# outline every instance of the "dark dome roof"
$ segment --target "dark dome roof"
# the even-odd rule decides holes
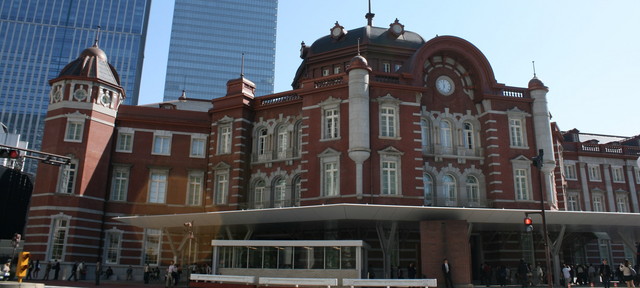
[[[423,45],[425,41],[421,36],[414,32],[406,31],[401,35],[397,37],[386,28],[375,27],[369,26],[365,26],[348,31],[343,37],[337,40],[334,39],[329,35],[320,38],[313,43],[310,48],[310,55],[322,53],[346,47],[349,47],[358,45],[358,39],[360,39],[360,45],[371,44],[385,46],[402,47],[406,48],[417,49]]]
[[[347,71],[358,68],[359,69],[366,69],[371,71],[371,69],[368,65],[368,61],[363,57],[359,55],[357,55],[351,59],[349,67],[348,66]]]
[[[548,89],[541,80],[540,80],[535,76],[529,81],[528,85],[528,89],[531,90],[544,89]]]
[[[79,76],[101,80],[114,85],[120,86],[120,79],[118,73],[112,65],[108,63],[106,53],[98,47],[97,43],[92,46],[82,51],[79,57],[65,66],[57,77],[72,76]]]

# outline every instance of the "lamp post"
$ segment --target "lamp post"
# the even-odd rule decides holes
[[[193,219],[192,221],[184,223],[184,226],[186,229],[187,236],[189,237],[189,241],[188,252],[187,262],[191,262],[191,249],[193,237]],[[191,263],[187,263],[189,270],[191,270],[190,267],[191,267]],[[192,263],[195,262],[194,260]]]
[[[533,165],[537,167],[540,173],[539,177],[540,193],[540,212],[542,220],[543,232],[543,238],[545,250],[545,257],[547,269],[547,277],[548,287],[551,288],[553,287],[553,278],[550,272],[553,271],[551,266],[550,251],[548,234],[546,221],[545,208],[545,203],[544,182],[542,178],[544,174],[542,170],[544,164],[543,160],[544,150],[539,148],[537,156],[533,158]],[[639,161],[640,164],[640,158]]]

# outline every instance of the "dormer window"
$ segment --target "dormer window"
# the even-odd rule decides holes
[[[392,72],[391,71],[391,64],[388,62],[384,62],[383,65],[383,72],[388,73]]]

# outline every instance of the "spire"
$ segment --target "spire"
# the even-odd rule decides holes
[[[532,61],[533,71],[533,77],[536,78],[537,78],[536,74],[535,65],[535,61]]]
[[[244,53],[242,53],[241,60],[241,70],[240,77],[244,77]]]
[[[368,26],[372,26],[372,20],[375,15],[374,13],[371,13],[371,0],[369,0],[368,3],[368,12],[365,16],[365,17],[367,20],[367,24]]]
[[[181,96],[179,97],[179,101],[182,102],[186,102],[187,98],[186,94],[186,90],[183,89],[182,92]]]
[[[98,47],[99,37],[100,32],[101,28],[100,24],[99,26],[98,24],[96,34],[94,42],[93,47]]]

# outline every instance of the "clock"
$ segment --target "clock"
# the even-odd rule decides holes
[[[443,75],[436,79],[435,85],[438,92],[444,96],[448,96],[452,94],[454,90],[454,83],[453,81],[450,77]]]
[[[338,39],[342,37],[346,34],[343,26],[339,25],[339,24],[337,21],[334,26],[330,29],[331,33],[331,38],[336,39]]]
[[[404,32],[404,25],[401,24],[397,18],[396,18],[395,22],[390,24],[390,32],[396,36],[396,37],[402,35]]]

